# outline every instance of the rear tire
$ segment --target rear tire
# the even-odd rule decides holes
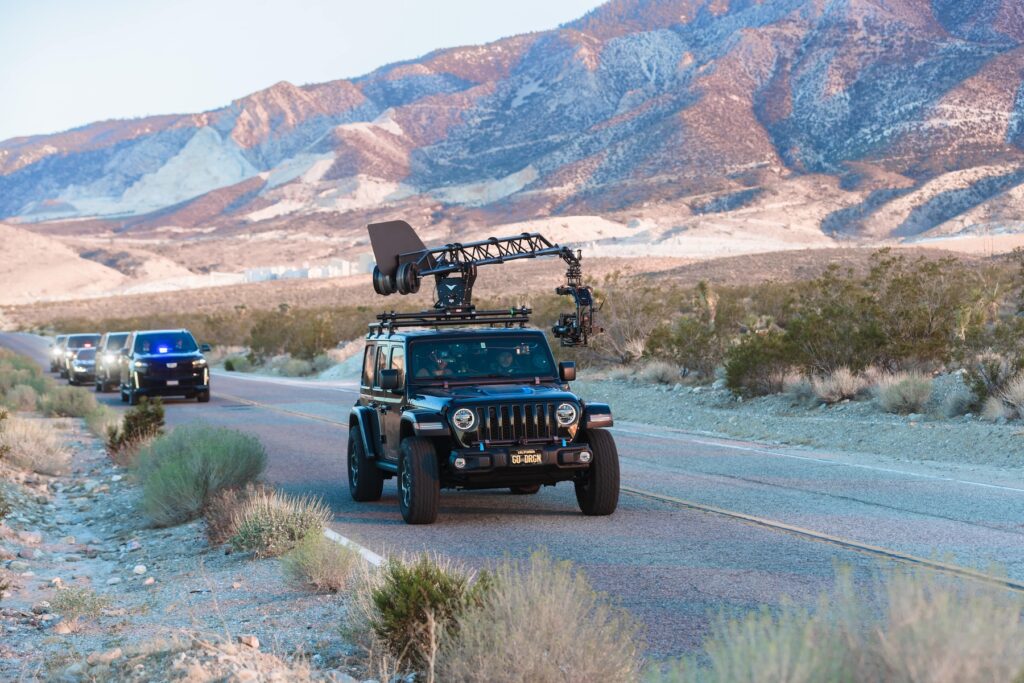
[[[601,516],[610,515],[616,510],[619,496],[620,478],[619,462],[617,448],[612,435],[602,429],[588,430],[587,438],[593,457],[589,470],[584,478],[575,482],[575,490],[578,503],[583,514],[590,516]]]
[[[538,484],[522,486],[514,486],[509,489],[511,494],[516,495],[533,495],[539,492],[542,485]]]
[[[382,496],[383,483],[384,479],[382,471],[376,467],[375,463],[366,457],[363,447],[360,429],[358,426],[352,426],[349,431],[347,458],[349,490],[352,499],[358,502],[367,502],[378,501]]]
[[[127,394],[127,401],[130,406],[134,406],[138,405],[139,401],[139,396],[134,390],[129,390]]]
[[[407,524],[431,524],[437,519],[440,500],[439,471],[437,457],[433,444],[427,439],[420,437],[408,437],[402,440],[398,476],[399,503],[402,516]]]
[[[210,390],[205,390],[207,391],[202,391],[196,394],[195,398],[196,398],[197,402],[202,403],[208,403],[210,400]]]

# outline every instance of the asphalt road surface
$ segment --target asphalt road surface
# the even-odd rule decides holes
[[[168,400],[166,414],[170,426],[201,420],[258,435],[269,452],[268,480],[288,492],[321,495],[335,512],[332,529],[383,555],[433,551],[478,568],[506,557],[522,558],[541,548],[582,568],[595,587],[609,594],[643,622],[651,657],[680,654],[698,646],[710,619],[721,613],[738,614],[756,606],[777,604],[784,596],[809,604],[832,585],[837,565],[849,567],[866,600],[874,600],[872,579],[880,566],[904,567],[923,560],[953,567],[956,580],[975,581],[968,572],[998,573],[1016,592],[1024,591],[1024,483],[1009,477],[990,477],[888,461],[710,438],[641,424],[621,424],[613,429],[621,457],[623,491],[618,511],[611,517],[589,518],[579,514],[571,485],[548,486],[535,496],[512,496],[505,492],[442,492],[440,518],[433,526],[406,526],[399,515],[394,480],[387,481],[380,503],[354,503],[348,495],[344,462],[348,412],[357,395],[352,385],[215,373],[211,403]],[[38,336],[0,333],[0,344],[47,364],[47,344]],[[116,409],[124,409],[116,392],[98,397]]]

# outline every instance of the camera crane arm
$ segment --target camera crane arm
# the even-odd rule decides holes
[[[447,319],[454,314],[467,314],[473,318],[472,290],[479,266],[499,264],[516,260],[552,256],[560,257],[567,265],[566,284],[555,289],[557,294],[572,296],[576,311],[561,314],[552,332],[564,346],[585,346],[594,332],[593,319],[595,307],[591,288],[582,284],[581,255],[579,251],[553,243],[538,233],[522,233],[518,235],[428,248],[423,245],[407,223],[396,221],[390,223],[370,225],[370,234],[378,264],[373,273],[373,287],[379,295],[418,293],[423,276],[434,276],[436,284],[435,311]],[[391,241],[391,250],[384,245],[385,240]],[[480,311],[480,322],[487,322]]]

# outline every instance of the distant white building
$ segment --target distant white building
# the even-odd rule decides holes
[[[304,264],[300,267],[282,265],[247,269],[244,274],[245,282],[258,282],[283,279],[314,279],[351,276],[355,274],[371,272],[375,262],[371,254],[362,254],[356,262],[343,259],[334,259],[322,266],[311,266]]]

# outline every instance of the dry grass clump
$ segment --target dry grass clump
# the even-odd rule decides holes
[[[110,603],[109,599],[98,595],[90,588],[75,586],[70,586],[57,592],[55,596],[50,600],[52,610],[63,617],[63,621],[68,624],[72,632],[78,632],[81,628],[81,619],[86,618],[94,620],[99,617],[103,609],[107,608]]]
[[[271,490],[256,491],[240,506],[233,519],[235,531],[230,540],[232,547],[237,550],[250,551],[258,558],[277,556],[289,551],[309,534],[321,535],[332,514],[329,507],[318,498],[308,496],[294,497]]]
[[[337,593],[349,587],[353,573],[360,559],[358,552],[350,548],[334,542],[327,538],[322,534],[307,534],[295,547],[282,558],[282,565],[286,576],[298,584],[310,586],[319,591]]]
[[[875,588],[888,599],[880,615],[865,609],[847,573],[841,574],[836,595],[822,597],[816,610],[810,611],[786,604],[773,611],[763,610],[739,619],[721,619],[713,628],[700,654],[685,658],[667,671],[656,672],[648,680],[666,683],[811,683],[819,681],[840,681],[956,683],[986,683],[990,681],[1014,681],[1024,670],[1022,600],[996,588],[975,584],[958,585],[956,581],[923,569],[902,573],[889,573]]]
[[[814,387],[811,381],[806,375],[796,372],[790,372],[783,378],[782,387],[782,393],[789,398],[796,405],[809,405],[818,401],[818,397]]]
[[[12,416],[0,421],[0,451],[8,461],[16,466],[46,475],[57,475],[67,471],[71,460],[71,452],[66,448],[62,439],[52,425],[42,420]]]
[[[39,399],[39,394],[32,386],[25,384],[20,384],[13,387],[6,392],[5,403],[14,410],[26,412],[36,410]]]
[[[1021,372],[1008,381],[999,393],[1001,399],[1017,418],[1024,418],[1024,372]]]
[[[206,503],[217,491],[227,488],[240,488],[253,481],[262,473],[266,463],[266,452],[259,440],[252,436],[233,430],[214,427],[200,423],[183,426],[156,440],[141,450],[138,457],[138,470],[143,486],[142,507],[147,517],[155,526],[169,526],[185,522],[198,517]]]
[[[642,367],[636,375],[641,382],[653,384],[673,384],[679,382],[680,378],[679,368],[669,363],[662,361],[651,361]]]
[[[59,386],[43,396],[39,402],[39,407],[43,414],[49,417],[61,417],[84,418],[98,409],[98,404],[93,393],[81,387]]]
[[[916,372],[903,372],[883,377],[876,386],[875,393],[877,403],[886,412],[900,414],[921,413],[930,399],[932,392],[932,379],[924,374]]]
[[[528,562],[507,562],[495,571],[489,589],[483,593],[480,600],[467,606],[438,653],[437,680],[482,683],[559,683],[566,681],[632,682],[639,678],[640,651],[637,623],[624,611],[610,606],[605,598],[594,591],[584,577],[567,563],[554,561],[546,554],[536,554]]]
[[[634,370],[628,366],[622,365],[616,365],[607,370],[607,379],[615,381],[628,381],[634,378]]]
[[[973,393],[965,387],[958,387],[945,396],[939,409],[941,415],[947,418],[952,418],[961,416],[971,411],[976,399]]]
[[[212,546],[220,545],[229,541],[236,531],[235,520],[241,507],[253,496],[264,490],[264,485],[257,483],[251,483],[242,488],[233,488],[223,489],[213,494],[207,501],[202,511],[208,543]]]
[[[982,405],[981,418],[987,421],[994,422],[1007,419],[1009,418],[1010,412],[1007,407],[1001,399],[995,396],[988,396]]]
[[[822,402],[828,404],[834,404],[846,400],[854,400],[862,395],[868,386],[868,382],[864,377],[853,372],[849,368],[841,367],[826,375],[813,377],[810,381],[815,396]]]

